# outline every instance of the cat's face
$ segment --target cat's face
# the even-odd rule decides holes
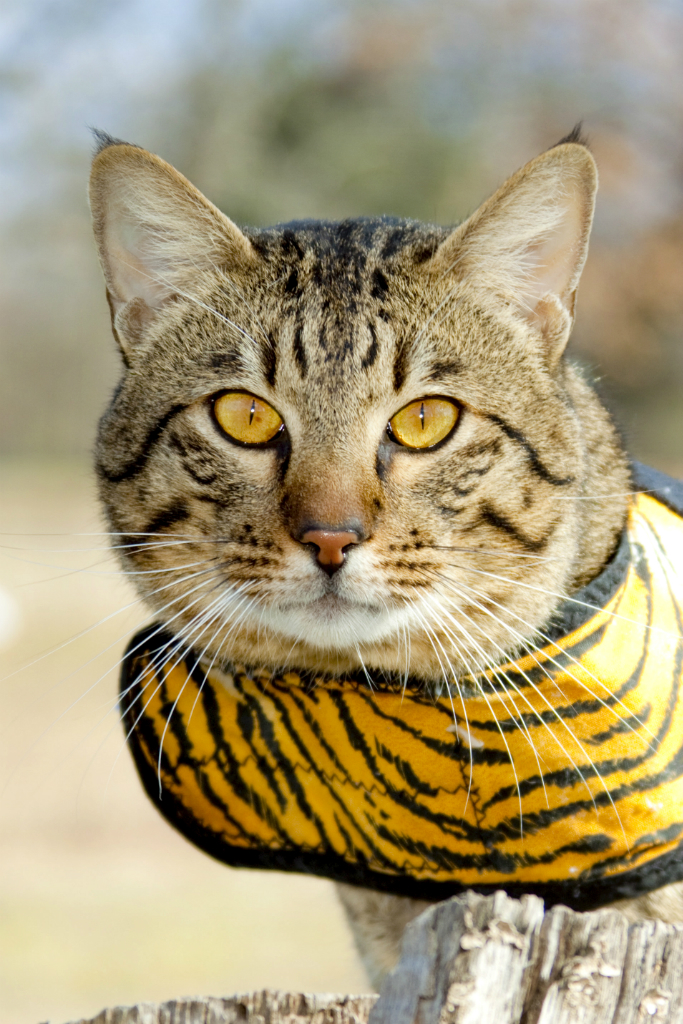
[[[585,543],[586,518],[572,498],[585,488],[615,490],[614,469],[623,467],[608,420],[591,393],[561,359],[571,323],[576,285],[586,251],[595,180],[592,160],[583,146],[568,143],[529,164],[460,229],[450,230],[386,219],[292,224],[243,234],[163,161],[133,147],[111,144],[95,160],[91,200],[116,333],[128,366],[101,427],[96,452],[101,491],[124,565],[144,597],[179,638],[210,657],[335,670],[365,665],[431,677],[497,662],[530,638],[565,593],[597,571],[610,552],[624,516],[619,503],[595,543]]]

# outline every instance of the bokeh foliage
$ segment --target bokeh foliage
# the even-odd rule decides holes
[[[580,295],[574,351],[602,379],[636,453],[672,467],[683,462],[680,439],[683,429],[683,7],[667,0],[372,0],[255,0],[231,3],[208,0],[163,5],[159,0],[113,0],[94,6],[78,0],[59,5],[14,0],[5,16],[5,72],[0,88],[11,143],[0,160],[3,187],[1,278],[0,452],[10,455],[83,455],[90,447],[94,423],[119,372],[87,221],[84,194],[90,147],[87,122],[154,150],[169,159],[239,223],[261,224],[294,218],[389,213],[448,223],[465,216],[509,173],[583,120],[601,168],[602,185],[593,245]]]

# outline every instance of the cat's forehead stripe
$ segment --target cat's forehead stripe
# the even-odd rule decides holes
[[[295,361],[299,369],[302,378],[306,377],[308,370],[308,362],[305,349],[303,343],[303,324],[299,322],[296,326],[294,331],[292,347]]]
[[[252,244],[267,260],[279,257],[289,261],[302,261],[311,257],[325,263],[356,263],[363,268],[370,253],[379,260],[386,261],[401,254],[408,254],[414,263],[420,263],[432,256],[440,241],[448,234],[448,229],[397,218],[382,217],[378,218],[358,218],[341,221],[297,221],[248,232]],[[386,277],[376,272],[372,276],[372,286],[381,289],[386,286]]]
[[[408,356],[406,346],[399,344],[395,353],[393,369],[393,378],[394,390],[398,393],[401,389],[405,381],[407,373],[407,360]]]
[[[368,327],[371,337],[371,344],[362,360],[361,365],[361,369],[368,369],[372,367],[376,361],[379,349],[377,333],[375,326],[369,322]]]
[[[249,232],[252,243],[262,257],[266,276],[271,275],[280,304],[275,310],[276,325],[271,351],[262,355],[263,370],[271,386],[277,379],[277,364],[288,352],[302,382],[314,374],[317,386],[338,385],[340,372],[371,370],[377,363],[391,333],[378,330],[378,325],[401,321],[400,311],[392,310],[392,301],[404,291],[406,275],[434,252],[447,229],[391,217],[349,219],[342,221],[295,221]],[[403,349],[403,342],[395,338],[390,344],[400,346],[400,353],[387,352],[388,378],[398,391],[407,377],[409,352]]]

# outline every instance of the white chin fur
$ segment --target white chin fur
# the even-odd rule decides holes
[[[294,605],[285,609],[267,608],[260,617],[262,624],[272,631],[291,641],[301,640],[321,650],[354,650],[360,645],[377,642],[397,633],[408,617],[405,608],[389,609],[381,606],[361,605],[327,597],[304,605]]]

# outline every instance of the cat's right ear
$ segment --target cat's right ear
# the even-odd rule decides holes
[[[257,257],[249,239],[174,168],[158,157],[136,146],[107,140],[93,161],[89,194],[95,235],[106,283],[114,333],[126,359],[161,309],[178,295],[190,295],[204,274],[226,266],[233,273],[255,262]]]

